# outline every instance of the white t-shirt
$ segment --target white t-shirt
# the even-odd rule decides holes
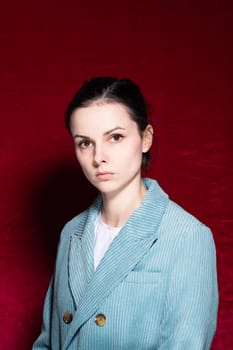
[[[95,233],[94,254],[94,264],[95,270],[97,267],[110,245],[113,240],[117,235],[121,229],[123,227],[113,227],[108,225],[103,222],[101,216],[101,212],[97,217],[95,221]]]

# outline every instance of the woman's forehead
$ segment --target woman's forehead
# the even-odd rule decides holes
[[[84,128],[89,130],[94,128],[101,129],[109,129],[114,128],[117,126],[128,128],[126,127],[132,127],[132,124],[135,124],[126,108],[122,104],[118,103],[107,103],[103,104],[93,104],[87,107],[77,108],[73,113],[71,119],[71,128]]]
[[[112,131],[117,131],[118,129],[122,131],[131,132],[138,129],[136,123],[132,119],[126,108],[117,102],[116,104],[112,104],[92,105],[88,107],[84,107],[76,109],[72,115],[71,122],[71,130],[73,135],[80,135],[92,138],[97,137],[101,135],[105,135]]]

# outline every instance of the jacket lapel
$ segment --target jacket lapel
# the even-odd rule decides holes
[[[94,224],[95,218],[98,214],[101,204],[101,200],[100,195],[87,212],[87,216],[85,220],[80,224],[75,233],[71,236],[70,243],[70,248],[68,265],[69,277],[69,283],[76,307],[80,308],[79,307],[80,301],[94,273],[94,259],[93,255],[94,245]]]
[[[168,198],[155,181],[144,179],[146,186],[149,187],[141,206],[133,213],[126,224],[114,240],[94,273],[93,252],[94,233],[93,218],[95,214],[96,216],[99,209],[94,213],[91,209],[82,238],[71,247],[70,261],[70,283],[74,296],[77,301],[77,311],[75,315],[64,346],[65,350],[81,326],[99,309],[104,301],[111,293],[132,270],[148,251],[158,238],[158,231],[160,223],[168,202]],[[76,260],[79,271],[73,269],[72,259]]]

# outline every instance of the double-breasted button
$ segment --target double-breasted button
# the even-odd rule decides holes
[[[64,323],[68,324],[71,323],[73,318],[72,313],[71,313],[68,311],[66,311],[63,316],[63,319]]]
[[[105,325],[106,323],[106,319],[105,315],[101,314],[97,314],[99,315],[96,315],[95,320],[96,325],[101,327]]]

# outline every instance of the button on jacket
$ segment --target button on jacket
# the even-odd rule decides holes
[[[33,346],[33,350],[43,350],[47,349],[58,350],[170,350],[208,350],[215,332],[218,301],[215,250],[212,234],[208,228],[168,198],[155,180],[144,179],[147,190],[142,204],[131,216],[112,243],[95,271],[93,254],[94,244],[94,221],[101,207],[101,196],[98,197],[91,207],[66,224],[61,235],[54,274],[49,287],[44,307],[42,332]]]

